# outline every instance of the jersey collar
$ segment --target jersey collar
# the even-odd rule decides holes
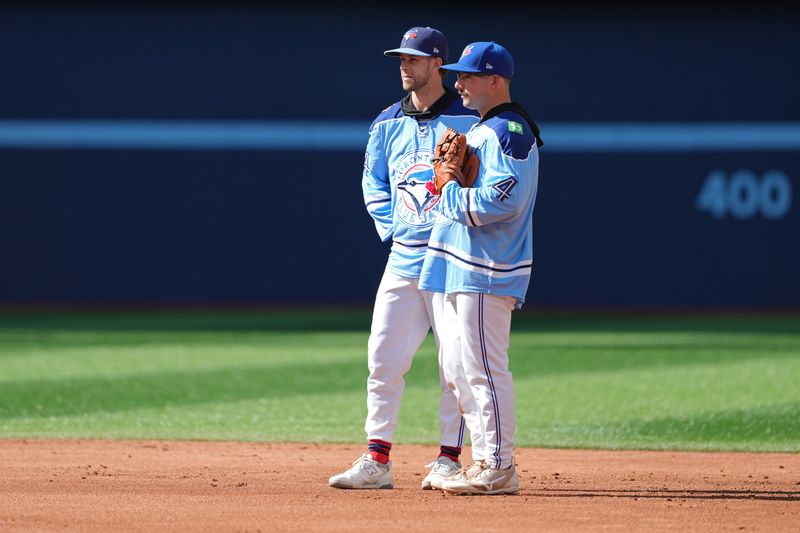
[[[441,97],[426,111],[420,111],[415,108],[411,97],[411,93],[407,94],[401,101],[402,112],[407,116],[415,118],[418,120],[429,120],[434,118],[447,108],[455,99],[458,95],[453,89],[445,87],[445,94]]]

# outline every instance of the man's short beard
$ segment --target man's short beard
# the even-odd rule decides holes
[[[418,79],[410,80],[409,82],[410,84],[408,88],[403,88],[408,92],[413,92],[418,90],[426,85],[430,80],[430,76],[423,81]],[[406,83],[404,80],[404,85]]]

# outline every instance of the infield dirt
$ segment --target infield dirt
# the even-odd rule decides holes
[[[364,451],[364,445],[336,445],[182,441],[50,440],[0,440],[0,530],[7,531],[454,531],[796,531],[800,530],[800,454],[598,451],[539,449],[518,449],[516,457],[522,486],[518,496],[456,496],[418,488],[436,449],[431,446],[396,445],[392,452],[395,481],[394,490],[350,491],[329,488],[327,478],[345,469]]]

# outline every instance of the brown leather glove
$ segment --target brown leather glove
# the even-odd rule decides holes
[[[479,168],[479,159],[466,142],[466,136],[449,127],[441,137],[436,147],[432,161],[434,173],[434,180],[428,188],[433,194],[440,194],[444,185],[450,181],[455,180],[463,187],[472,187],[476,181]]]

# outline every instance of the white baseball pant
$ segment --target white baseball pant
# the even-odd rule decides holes
[[[442,344],[441,354],[443,371],[447,382],[453,385],[458,402],[464,412],[464,417],[473,434],[480,432],[479,442],[484,447],[477,449],[473,438],[473,460],[486,460],[487,465],[493,468],[506,468],[512,466],[515,425],[515,397],[508,356],[511,316],[516,300],[512,297],[475,293],[454,293],[437,297],[442,301],[439,322],[439,333]]]
[[[400,405],[405,383],[404,377],[411,367],[413,356],[424,340],[429,330],[433,329],[437,347],[439,342],[432,304],[433,293],[418,290],[418,279],[402,277],[391,272],[387,267],[377,292],[370,335],[368,342],[368,360],[369,374],[367,388],[367,415],[365,425],[368,440],[377,439],[392,442],[396,430]],[[440,363],[439,374],[441,391],[439,411],[440,415],[440,444],[446,446],[463,447],[465,427],[453,391],[447,386]]]

